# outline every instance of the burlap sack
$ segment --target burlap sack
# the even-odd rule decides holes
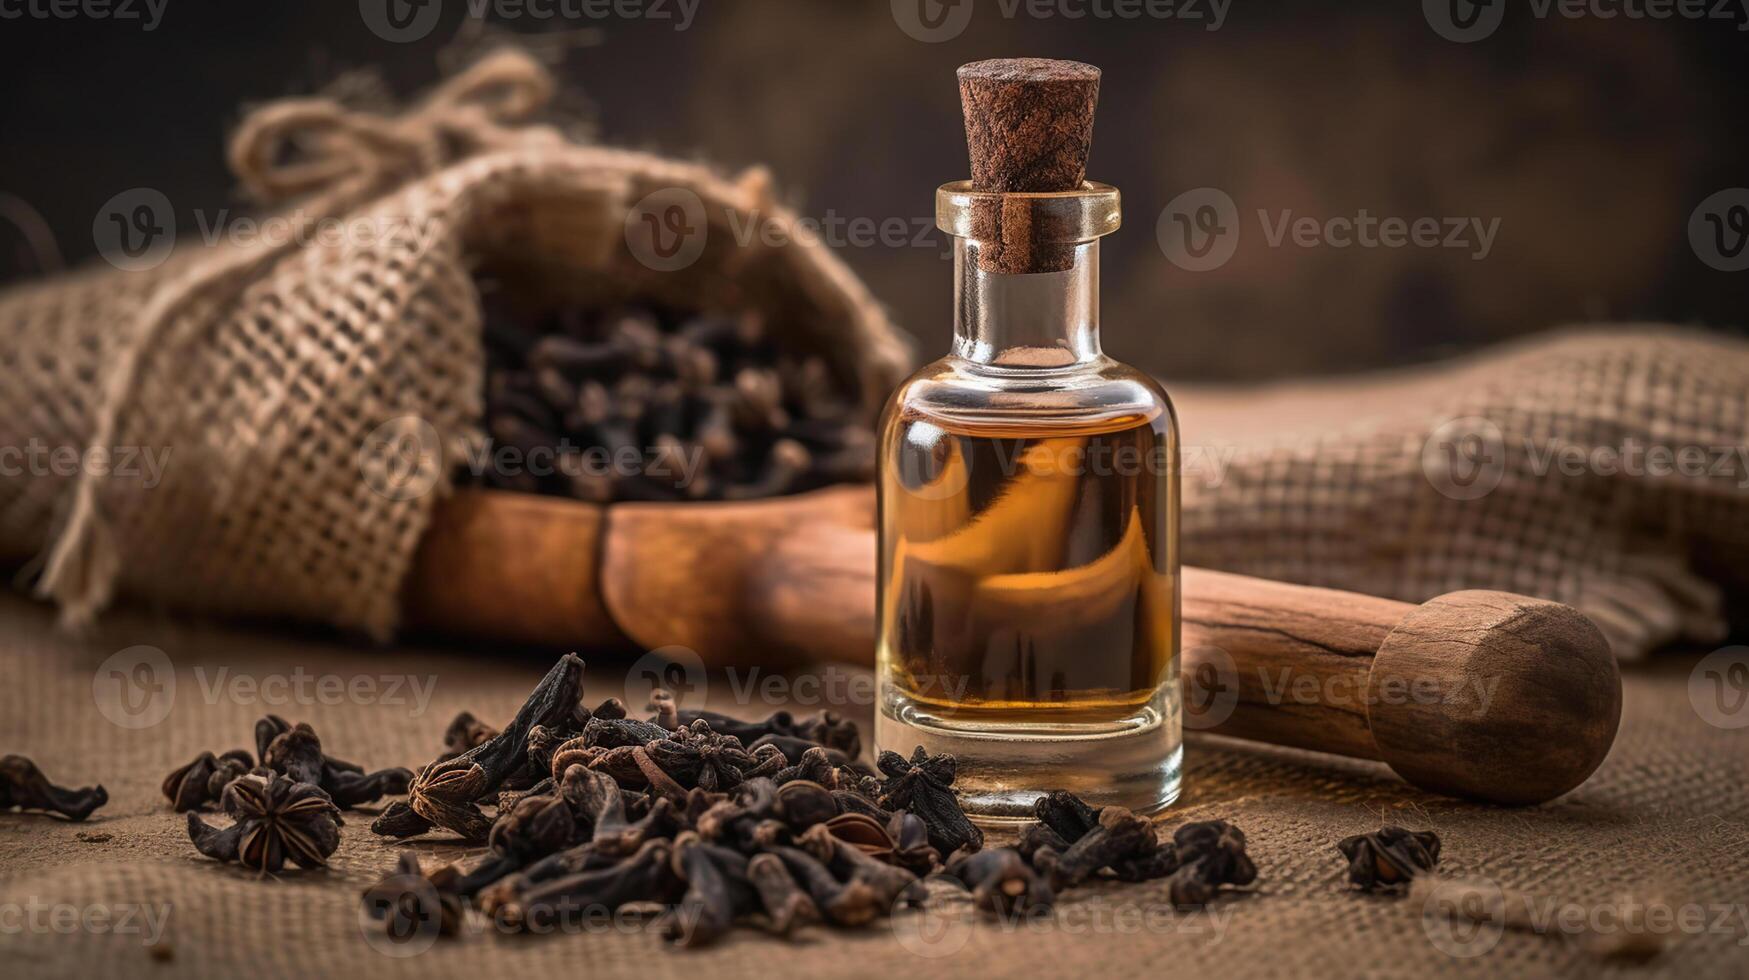
[[[1347,379],[1185,400],[1186,462],[1183,555],[1187,563],[1415,601],[1463,588],[1501,589],[1551,598],[1576,606],[1594,619],[1623,658],[1674,642],[1712,644],[1726,635],[1725,602],[1746,594],[1741,556],[1749,545],[1749,346],[1735,339],[1654,325],[1576,330],[1382,380]]]
[[[267,203],[286,202],[278,237],[180,244],[170,260],[151,271],[93,270],[0,295],[0,445],[115,450],[113,465],[39,466],[0,480],[0,558],[48,552],[40,584],[74,623],[88,619],[119,591],[183,608],[301,618],[386,637],[396,625],[398,589],[457,453],[479,435],[482,362],[476,272],[512,289],[606,302],[638,296],[709,309],[759,308],[782,340],[821,352],[872,416],[909,361],[905,344],[861,283],[772,196],[762,170],[728,181],[706,167],[640,153],[570,144],[547,126],[523,126],[552,95],[553,80],[527,56],[501,51],[444,84],[420,105],[395,119],[362,113],[325,99],[283,101],[250,114],[231,143],[231,163],[246,190]],[[121,472],[127,460],[168,451],[160,482]],[[654,199],[660,228],[648,230],[635,205]],[[698,254],[673,254],[680,230]]]

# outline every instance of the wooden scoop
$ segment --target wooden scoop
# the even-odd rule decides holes
[[[1386,762],[1407,781],[1434,792],[1507,804],[1543,803],[1580,785],[1602,761],[1614,740],[1621,711],[1620,679],[1606,639],[1584,615],[1563,604],[1502,592],[1461,590],[1419,605],[1186,567],[1181,582],[1186,726],[1223,735]],[[442,506],[410,576],[407,604],[410,622],[437,630],[510,641],[573,646],[688,646],[709,663],[873,662],[875,622],[875,543],[871,489],[851,487],[751,503],[595,505],[492,491],[460,491]]]

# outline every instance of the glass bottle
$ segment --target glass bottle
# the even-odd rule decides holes
[[[1166,392],[1151,378],[1102,354],[1099,340],[1098,239],[1120,226],[1119,191],[1096,182],[1053,193],[994,193],[957,181],[936,192],[937,225],[954,237],[955,325],[952,352],[918,371],[891,397],[880,425],[877,744],[908,756],[916,746],[958,757],[956,788],[968,813],[987,821],[1030,819],[1037,797],[1064,788],[1093,803],[1150,811],[1166,807],[1178,794],[1182,751],[1179,687],[1179,430]],[[1000,247],[987,216],[1027,230],[1035,247],[1055,250],[1054,271],[1005,272],[981,254]]]

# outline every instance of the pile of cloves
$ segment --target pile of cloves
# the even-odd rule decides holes
[[[777,343],[758,313],[718,314],[679,313],[653,306],[633,305],[598,311],[569,307],[534,317],[512,308],[501,294],[486,294],[484,332],[487,350],[486,427],[492,450],[511,449],[525,462],[551,456],[552,465],[492,465],[479,474],[463,474],[493,488],[566,496],[594,502],[754,499],[872,478],[875,455],[871,431],[859,416],[856,398],[820,356],[793,353]]]
[[[668,692],[654,692],[648,718],[632,718],[617,698],[589,708],[582,697],[583,662],[567,655],[546,675],[513,719],[499,730],[464,712],[446,731],[443,752],[414,776],[407,801],[391,804],[372,826],[380,834],[401,839],[440,830],[488,847],[479,859],[426,872],[409,856],[364,896],[364,911],[400,937],[422,927],[453,934],[471,907],[505,929],[559,929],[568,918],[648,905],[662,907],[661,930],[678,945],[699,946],[746,922],[781,935],[813,922],[855,928],[927,899],[927,879],[958,883],[985,911],[1029,915],[1049,909],[1058,890],[1082,883],[1107,867],[1126,880],[1171,876],[1174,898],[1201,905],[1223,885],[1244,885],[1256,877],[1238,831],[1223,823],[1187,825],[1169,844],[1158,841],[1152,823],[1117,807],[1096,811],[1065,792],[1040,802],[1041,824],[1027,830],[1020,848],[984,849],[984,834],[966,817],[954,792],[955,760],[947,755],[881,753],[875,769],[857,761],[863,746],[855,725],[829,712],[800,718],[781,711],[759,722],[680,708]]]
[[[243,748],[217,754],[206,752],[168,774],[160,788],[176,812],[186,813],[189,837],[200,854],[222,861],[235,861],[264,873],[278,873],[288,861],[305,868],[321,867],[338,846],[341,811],[407,792],[413,773],[397,767],[368,774],[361,766],[325,754],[316,732],[306,723],[292,724],[275,715],[267,715],[255,724],[256,757]],[[214,804],[235,822],[220,830],[206,823],[198,812]]]
[[[1256,868],[1246,852],[1246,838],[1238,828],[1219,820],[1188,823],[1177,828],[1170,841],[1161,841],[1151,821],[1121,807],[1110,806],[1097,810],[1069,793],[1058,790],[1039,799],[1035,808],[1039,821],[1024,828],[1016,851],[1055,890],[1079,884],[1104,871],[1122,882],[1166,878],[1171,902],[1186,907],[1206,905],[1225,886],[1249,886],[1256,878]]]

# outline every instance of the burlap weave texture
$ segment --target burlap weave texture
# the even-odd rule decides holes
[[[1610,757],[1588,783],[1560,800],[1530,809],[1499,808],[1432,797],[1396,781],[1383,767],[1196,736],[1187,745],[1185,794],[1160,824],[1222,817],[1244,829],[1261,875],[1254,893],[1227,897],[1209,914],[1171,912],[1162,882],[1093,885],[1067,894],[1056,916],[1041,925],[1007,926],[978,920],[966,899],[934,885],[936,908],[857,931],[810,929],[789,944],[746,929],[704,952],[667,951],[656,931],[605,927],[581,935],[502,935],[489,928],[399,959],[366,942],[358,921],[359,896],[411,845],[428,865],[473,854],[432,840],[400,845],[369,833],[369,813],[350,813],[331,869],[267,879],[199,857],[157,786],[164,775],[201,751],[247,746],[254,719],[268,710],[315,725],[328,749],[371,767],[425,762],[439,748],[447,720],[464,707],[488,719],[506,719],[549,663],[400,647],[368,652],[344,645],[161,622],[124,610],[82,641],[56,633],[49,610],[10,596],[0,601],[0,747],[33,756],[50,775],[73,783],[103,782],[112,802],[84,825],[28,814],[0,814],[0,910],[60,905],[78,909],[165,908],[170,963],[155,962],[137,933],[0,926],[0,960],[17,976],[348,977],[769,977],[1160,976],[1626,976],[1738,977],[1749,967],[1749,862],[1749,729],[1726,730],[1703,723],[1688,697],[1692,657],[1668,657],[1628,668],[1621,734]],[[1561,936],[1507,933],[1473,957],[1445,952],[1412,901],[1349,892],[1336,840],[1386,823],[1437,831],[1444,840],[1441,868],[1597,910],[1626,894],[1708,910],[1708,928],[1678,935],[1650,968],[1608,969]],[[163,722],[137,731],[114,725],[92,699],[97,670],[113,652],[142,642],[162,648],[176,668],[175,699]],[[282,677],[296,670],[342,680],[406,675],[432,685],[423,712],[408,693],[347,702],[270,704],[248,697],[208,696],[218,679]],[[622,693],[629,663],[592,659],[587,687],[593,697]],[[736,699],[734,684],[710,687],[708,706],[753,718],[785,705]],[[868,725],[869,705],[837,705]]]

